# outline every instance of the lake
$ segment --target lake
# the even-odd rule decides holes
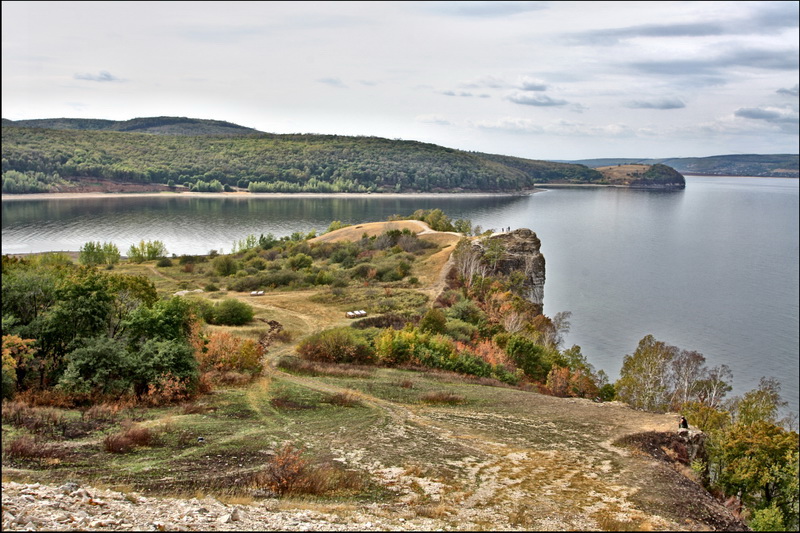
[[[171,254],[204,254],[212,250],[229,252],[237,240],[270,232],[279,237],[297,232],[324,231],[333,220],[351,224],[382,220],[394,214],[408,215],[417,209],[441,209],[452,218],[466,218],[484,228],[527,227],[538,234],[546,261],[545,314],[571,311],[571,327],[565,345],[578,344],[591,363],[617,379],[624,355],[632,353],[643,336],[651,333],[656,339],[705,354],[709,366],[726,363],[734,373],[734,395],[756,388],[760,376],[777,377],[792,411],[798,413],[798,344],[798,263],[798,179],[687,176],[686,190],[669,192],[615,188],[555,188],[529,196],[487,196],[453,195],[414,197],[383,197],[375,195],[352,197],[176,197],[172,196],[2,200],[2,253],[77,250],[87,241],[114,242],[124,255],[131,244],[144,240],[162,240]]]

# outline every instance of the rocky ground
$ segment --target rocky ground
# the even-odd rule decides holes
[[[323,531],[408,530],[437,530],[443,525],[435,519],[414,517],[405,519],[401,509],[376,505],[371,505],[356,510],[346,507],[332,510],[328,505],[325,513],[314,509],[312,504],[308,508],[282,509],[282,503],[273,499],[250,505],[227,504],[211,497],[200,499],[185,499],[144,497],[135,493],[124,493],[81,486],[75,483],[54,486],[9,482],[2,485],[2,531],[72,531],[76,530],[145,531]]]

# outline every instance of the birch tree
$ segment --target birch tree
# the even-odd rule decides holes
[[[619,379],[616,385],[618,399],[628,403],[634,408],[652,411],[664,411],[669,407],[670,399],[670,364],[677,354],[678,348],[657,340],[650,334],[641,339],[635,352],[624,357]]]

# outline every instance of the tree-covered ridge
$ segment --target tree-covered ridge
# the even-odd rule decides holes
[[[13,121],[3,118],[3,126],[10,125],[24,127],[65,130],[91,130],[122,131],[144,133],[175,135],[240,135],[258,133],[258,130],[237,125],[226,121],[164,116],[160,117],[149,117],[118,121],[99,119],[79,119],[71,118],[37,119]]]
[[[667,165],[684,174],[779,177],[800,177],[800,156],[796,154],[733,154],[705,157],[653,159],[619,158],[591,159],[571,161],[571,163],[581,164],[594,168],[606,166],[633,164],[662,164]]]
[[[253,192],[337,192],[520,191],[532,188],[534,184],[553,180],[587,182],[601,180],[600,173],[583,166],[522,159],[461,151],[421,142],[393,140],[373,137],[297,134],[282,135],[262,133],[242,136],[189,135],[157,135],[113,131],[67,130],[18,127],[4,122],[2,147],[4,192],[29,192],[10,190],[4,185],[10,171],[16,181],[23,181],[20,175],[56,176],[71,181],[87,178],[126,182],[180,185],[214,184],[218,190],[226,186],[246,188]],[[54,185],[49,191],[63,190]]]
[[[634,187],[685,188],[685,179],[681,174],[671,167],[661,164],[646,165],[642,164],[620,164],[615,166],[601,167],[597,169],[603,176],[606,183],[615,185]]]

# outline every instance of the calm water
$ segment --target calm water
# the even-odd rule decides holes
[[[485,228],[528,227],[539,235],[546,260],[545,314],[572,311],[571,328],[566,345],[578,344],[592,363],[616,380],[624,355],[633,352],[644,335],[705,354],[710,366],[726,363],[734,373],[734,395],[755,388],[761,375],[778,377],[791,410],[798,413],[798,263],[798,180],[758,178],[716,178],[688,177],[685,191],[665,192],[618,189],[555,189],[525,197],[491,197],[383,198],[374,196],[354,198],[118,198],[2,201],[2,253],[79,249],[88,240],[116,243],[122,253],[139,240],[162,240],[171,254],[195,254],[231,250],[234,242],[251,234],[271,233],[280,237],[298,231],[324,231],[332,220],[354,223],[382,220],[393,214],[407,215],[418,209],[442,208],[451,218],[467,218]]]

